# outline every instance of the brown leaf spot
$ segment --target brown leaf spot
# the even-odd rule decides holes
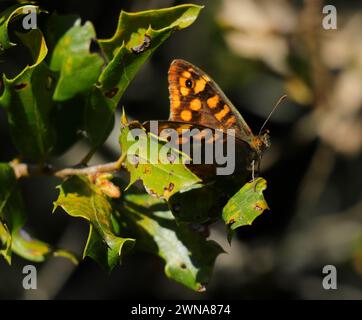
[[[117,93],[119,89],[116,87],[113,88],[105,93],[105,96],[108,98],[113,98]]]
[[[145,174],[150,174],[151,172],[151,170],[149,166],[145,166],[143,172],[143,174],[147,175]]]
[[[15,89],[18,90],[20,90],[26,87],[27,85],[27,83],[22,83],[15,85]]]
[[[181,263],[180,265],[181,269],[187,269],[187,267],[185,263]]]
[[[171,182],[168,187],[168,191],[171,192],[174,188],[174,184]]]

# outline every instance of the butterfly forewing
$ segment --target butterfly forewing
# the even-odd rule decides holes
[[[250,142],[253,136],[251,130],[242,117],[215,82],[204,72],[190,63],[183,60],[178,59],[173,61],[170,67],[168,76],[171,108],[169,119],[173,121],[189,122],[224,131],[228,129],[235,129],[235,137]]]

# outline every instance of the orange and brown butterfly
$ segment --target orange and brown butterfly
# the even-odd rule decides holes
[[[168,76],[170,99],[170,116],[168,121],[159,121],[159,131],[168,128],[177,129],[178,133],[183,128],[204,127],[221,130],[226,133],[227,129],[234,129],[234,133],[236,146],[236,151],[239,152],[239,157],[243,160],[241,166],[249,166],[253,160],[259,161],[264,151],[269,145],[269,136],[267,132],[261,135],[254,135],[252,131],[238,111],[233,105],[214,81],[207,74],[197,67],[190,63],[184,60],[176,59],[171,64],[169,69]]]

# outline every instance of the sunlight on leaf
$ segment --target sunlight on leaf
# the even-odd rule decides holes
[[[23,258],[35,262],[42,262],[51,256],[60,257],[66,258],[76,265],[78,264],[78,258],[72,253],[66,250],[53,248],[52,246],[47,243],[31,237],[25,230],[21,229],[12,235],[12,251]]]
[[[76,95],[90,90],[93,85],[97,80],[104,62],[102,58],[98,54],[90,52],[91,41],[96,37],[95,31],[93,26],[89,21],[82,25],[79,18],[75,23],[60,39],[57,43],[52,54],[50,65],[51,70],[59,72],[60,76],[55,89],[54,96],[54,101],[62,101],[72,98]]]
[[[127,154],[125,161],[126,168],[130,173],[130,186],[138,180],[142,181],[148,193],[157,197],[162,198],[167,200],[171,196],[179,191],[189,187],[194,184],[200,182],[200,179],[189,170],[184,164],[185,160],[189,158],[185,155],[173,149],[173,158],[169,160],[167,158],[162,159],[160,150],[167,144],[156,137],[146,132],[144,128],[137,122],[133,122],[122,129],[119,140],[121,145],[122,153]],[[141,133],[137,142],[136,131]],[[172,163],[177,159],[181,163]],[[151,152],[154,152],[154,159]],[[140,146],[135,148],[136,144]],[[164,153],[166,158],[168,156]]]
[[[11,22],[20,16],[23,15],[31,10],[37,13],[41,11],[38,6],[30,5],[25,5],[17,4],[1,12],[0,17],[0,53],[5,50],[11,47],[17,45],[10,41],[8,28]]]
[[[226,224],[230,226],[231,230],[234,230],[240,226],[251,225],[253,221],[267,209],[269,209],[262,192],[267,188],[266,180],[262,178],[258,178],[254,180],[245,184],[228,202],[224,208],[222,214],[223,219]]]
[[[196,291],[205,291],[210,278],[215,261],[218,255],[224,252],[222,248],[216,243],[210,240],[206,240],[202,235],[193,230],[188,225],[177,225],[175,220],[165,203],[146,194],[130,194],[125,197],[124,205],[120,209],[123,214],[121,218],[131,230],[133,230],[137,236],[137,245],[141,249],[159,255],[165,262],[165,274],[170,278]]]
[[[51,99],[52,94],[51,90],[46,90],[51,74],[44,62],[43,63],[48,51],[43,35],[39,29],[35,29],[25,33],[16,33],[21,42],[29,49],[33,59],[33,64],[26,66],[15,78],[9,79],[3,74],[4,93],[0,97],[0,107],[3,107],[7,112],[9,122],[12,136],[14,143],[24,156],[36,160],[44,160],[51,150],[54,143],[55,136],[50,121],[50,113],[53,105]]]
[[[122,11],[120,15],[117,28],[113,36],[109,39],[98,40],[100,47],[109,61],[109,62],[102,72],[98,80],[98,85],[94,86],[88,104],[88,110],[86,114],[86,129],[88,136],[95,147],[103,143],[109,134],[114,124],[114,113],[120,99],[128,86],[141,67],[153,53],[174,31],[183,29],[191,25],[197,18],[202,7],[194,5],[181,5],[165,9],[151,10],[134,13],[129,13]]]
[[[54,211],[57,207],[61,207],[71,216],[84,218],[90,222],[90,229],[86,247],[82,256],[89,256],[96,260],[101,266],[108,270],[112,270],[120,259],[122,252],[130,249],[134,243],[134,239],[121,237],[116,234],[114,230],[112,217],[116,214],[112,206],[111,201],[104,193],[85,176],[73,176],[62,183],[59,187],[60,193],[58,198],[54,205]]]

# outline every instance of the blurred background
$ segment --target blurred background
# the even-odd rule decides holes
[[[298,1],[276,0],[210,0],[191,2],[206,5],[199,17],[191,27],[176,33],[155,53],[130,85],[121,102],[129,116],[138,120],[167,119],[169,111],[167,72],[170,62],[177,57],[188,60],[208,73],[224,91],[256,133],[281,95],[288,94],[288,99],[275,112],[266,127],[270,130],[272,145],[263,158],[262,175],[269,182],[265,194],[270,210],[262,215],[249,227],[239,228],[230,247],[225,238],[224,225],[212,225],[211,237],[220,243],[227,253],[218,256],[212,278],[205,293],[195,293],[166,278],[163,272],[163,263],[158,257],[132,251],[111,274],[107,274],[93,261],[88,258],[75,268],[68,260],[53,258],[38,266],[38,290],[25,291],[22,287],[22,269],[28,262],[14,256],[12,268],[0,258],[0,299],[104,299],[108,298],[231,299],[362,299],[362,37],[362,5],[360,1],[330,1],[312,0]],[[55,187],[59,181],[41,177],[22,180],[21,185],[28,211],[27,229],[34,235],[53,244],[81,253],[86,240],[88,229],[86,222],[69,217],[63,212],[51,215],[52,203],[57,197]],[[44,0],[38,2],[44,9],[64,14],[74,13],[94,23],[99,38],[111,37],[115,29],[120,10],[133,11],[166,7],[188,2],[184,1],[154,0],[120,1]],[[114,161],[119,156],[118,135],[118,116],[114,130],[106,143],[92,159],[92,164]],[[4,111],[0,109],[0,161],[10,161],[18,154],[11,143]],[[89,146],[84,142],[79,142],[69,152],[53,162],[61,166],[73,165],[87,153]],[[338,290],[324,290],[322,286],[322,270],[325,265],[335,265],[338,273]],[[325,4],[334,5],[337,10],[337,30],[324,30],[322,24],[323,16],[322,9]],[[15,54],[6,58],[7,66],[0,64],[1,68],[11,69],[22,57]],[[0,11],[15,2],[0,0]]]

